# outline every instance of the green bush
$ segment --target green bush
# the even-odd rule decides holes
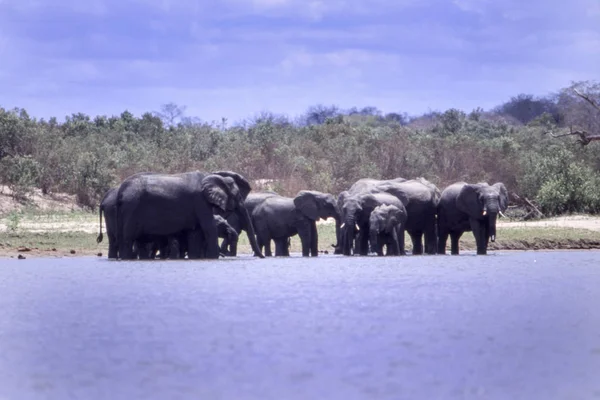
[[[2,159],[0,163],[0,178],[3,184],[7,185],[11,189],[13,198],[20,200],[26,200],[28,197],[38,185],[40,176],[41,167],[39,163],[30,156],[9,156]]]

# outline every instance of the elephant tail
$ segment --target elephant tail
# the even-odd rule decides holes
[[[97,237],[97,243],[98,243],[102,242],[103,238],[102,227],[102,222],[103,208],[101,205],[99,208],[99,234]]]

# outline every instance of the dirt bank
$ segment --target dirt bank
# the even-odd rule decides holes
[[[95,240],[98,232],[98,213],[86,212],[75,204],[75,197],[63,194],[55,195],[44,195],[37,189],[28,205],[20,204],[10,197],[8,188],[0,186],[0,257],[62,257],[95,256],[101,252],[105,258],[107,251],[107,237],[98,245]],[[489,246],[490,251],[505,250],[569,250],[600,249],[600,218],[584,215],[574,215],[535,221],[513,221],[502,218],[498,221],[498,240]],[[319,222],[321,247],[327,247],[325,242],[334,242],[334,219]],[[461,239],[460,250],[475,250],[475,245],[471,233],[465,233]],[[291,241],[299,246],[297,235]],[[25,211],[17,215],[13,211]],[[407,248],[412,247],[407,241]]]

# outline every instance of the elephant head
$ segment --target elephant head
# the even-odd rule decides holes
[[[247,179],[241,175],[235,172],[229,171],[218,171],[211,173],[214,174],[219,175],[224,177],[228,177],[233,179],[238,187],[242,197],[245,200],[250,192],[251,191],[251,187]]]
[[[359,231],[359,223],[366,222],[373,209],[379,205],[379,203],[373,194],[368,193],[364,193],[350,196],[346,194],[340,196],[342,202],[341,211],[343,218],[340,235],[342,240],[342,253],[349,256],[355,238]]]
[[[337,203],[333,195],[326,193],[315,191],[301,190],[294,199],[294,204],[297,210],[298,210],[307,218],[315,221],[321,219],[334,218],[338,224],[340,220],[340,215],[338,210]]]
[[[247,235],[252,248],[260,258],[265,258],[259,249],[250,216],[244,205],[244,195],[245,191],[240,190],[235,177],[227,176],[223,176],[220,174],[210,174],[203,178],[201,185],[201,190],[204,196],[209,203],[213,204],[216,208],[224,213],[235,212],[238,217],[248,226]]]
[[[466,184],[461,190],[456,199],[456,204],[458,209],[466,214],[471,218],[479,220],[485,220],[487,223],[489,239],[494,243],[496,234],[496,222],[498,213],[505,211],[508,205],[508,193],[506,188],[503,183],[497,183],[491,186],[484,182],[475,184]]]

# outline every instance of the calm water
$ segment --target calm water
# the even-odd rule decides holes
[[[0,399],[345,399],[600,399],[600,252],[497,252],[488,256],[413,256],[397,258],[322,256],[315,259],[258,259],[250,257],[218,261],[114,262],[95,258],[0,260]]]

